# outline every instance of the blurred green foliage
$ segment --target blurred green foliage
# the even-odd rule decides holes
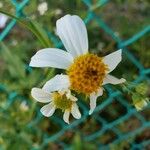
[[[133,1],[116,0],[109,2],[106,6],[100,7],[98,0],[92,0],[92,6],[90,9],[80,0],[72,0],[46,1],[48,5],[48,9],[42,17],[36,7],[43,1],[38,0],[36,1],[30,1],[29,5],[26,6],[22,13],[23,17],[27,17],[26,19],[34,20],[29,22],[31,29],[29,30],[18,23],[13,29],[3,42],[0,42],[0,83],[4,86],[1,91],[0,96],[0,149],[5,150],[9,149],[14,150],[18,149],[27,150],[32,148],[37,149],[42,145],[43,136],[47,137],[59,131],[61,127],[60,127],[50,119],[42,118],[39,124],[34,126],[34,130],[30,128],[30,122],[40,114],[37,114],[40,104],[36,104],[30,95],[31,88],[35,86],[41,87],[45,82],[61,70],[31,68],[28,66],[31,56],[38,50],[45,47],[59,47],[62,45],[54,45],[54,41],[60,42],[58,37],[48,39],[49,34],[55,34],[55,23],[57,19],[66,14],[78,14],[82,19],[86,17],[88,11],[92,10],[96,14],[102,17],[106,22],[116,33],[120,37],[127,39],[129,38],[141,29],[150,23],[149,15],[150,4],[148,0],[131,0]],[[62,149],[61,141],[65,141],[69,145],[75,150],[83,150],[81,149],[94,150],[98,149],[94,143],[84,141],[80,133],[83,133],[85,136],[100,129],[102,125],[100,125],[89,117],[85,122],[72,132],[64,133],[64,136],[55,142],[50,143],[43,149]],[[90,51],[103,56],[117,49],[116,44],[98,25],[93,19],[87,26],[90,47]],[[149,59],[150,57],[150,53],[149,49],[150,45],[149,41],[150,33],[128,47],[130,51],[132,51],[139,60],[146,68],[150,67]],[[140,101],[149,100],[150,93],[149,82],[142,82],[134,88],[128,89],[120,87],[120,90],[124,92],[128,102],[134,104]],[[114,102],[99,113],[108,123],[122,116],[126,112],[126,108],[116,102]],[[138,69],[129,61],[125,58],[118,68],[112,73],[117,75],[115,76],[121,75],[129,81],[136,79],[138,75]],[[116,150],[130,149],[130,144],[138,139],[135,137],[127,141],[123,141],[118,144],[111,144],[109,149]],[[116,136],[110,132],[103,135],[94,142],[99,143],[106,144],[111,143]],[[3,10],[13,14],[15,13],[15,9],[11,2],[6,0],[0,0],[3,5]],[[120,125],[117,129],[130,131],[130,124],[136,123],[138,129],[138,123],[136,119],[129,118],[125,125]],[[150,121],[149,114],[150,112],[147,108],[142,115],[147,116],[147,120]],[[102,104],[102,99],[104,99],[108,96],[106,94],[101,98],[99,98],[98,104]],[[142,139],[147,138],[145,131],[142,135]],[[16,90],[20,94],[16,95]],[[11,91],[12,95],[8,95]],[[22,98],[26,96],[26,100]],[[150,133],[150,129],[146,132]],[[47,36],[46,32],[49,33]]]

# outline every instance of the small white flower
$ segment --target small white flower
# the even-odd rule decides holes
[[[5,15],[0,13],[0,28],[4,28],[6,25],[6,21],[7,23],[8,17]]]
[[[55,15],[61,15],[63,11],[60,9],[56,9],[55,11]]]
[[[89,115],[93,112],[96,106],[96,101],[97,97],[103,95],[103,90],[102,86],[106,84],[119,84],[125,82],[124,78],[119,79],[109,74],[109,73],[113,71],[122,59],[122,50],[116,51],[104,57],[99,57],[94,54],[90,54],[88,50],[89,49],[88,44],[88,39],[86,27],[83,21],[79,17],[75,15],[71,16],[72,15],[66,15],[58,20],[56,23],[56,30],[57,34],[60,38],[66,48],[67,52],[57,48],[46,48],[39,51],[31,58],[30,66],[35,67],[52,67],[61,69],[65,69],[67,75],[59,75],[59,77],[54,84],[57,86],[57,90],[64,88],[70,89],[75,91],[79,93],[82,93],[90,97],[90,108]]]
[[[138,102],[134,102],[135,109],[136,108],[139,112],[141,110],[148,105],[149,101],[149,99],[147,97],[146,99],[142,99],[137,101]]]
[[[29,106],[28,106],[26,101],[23,101],[20,105],[20,109],[23,111],[28,111],[29,110]]]
[[[39,4],[37,10],[38,8],[38,12],[39,10],[40,15],[44,15],[44,13],[48,10],[48,6],[46,2],[43,2]]]
[[[72,95],[71,94],[70,90],[64,91],[66,90],[61,90],[57,92],[56,92],[58,89],[58,83],[55,84],[55,78],[59,76],[58,75],[52,79],[45,84],[42,89],[38,88],[33,88],[31,92],[32,97],[39,102],[44,103],[49,103],[42,107],[40,111],[44,116],[48,117],[52,116],[56,109],[61,109],[64,113],[63,118],[65,122],[69,124],[69,117],[71,113],[73,117],[80,120],[81,116],[80,112],[76,103],[77,99],[77,98]],[[65,82],[64,83],[65,85]]]

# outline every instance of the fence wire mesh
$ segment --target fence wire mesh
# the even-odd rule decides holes
[[[137,112],[136,109],[131,106],[126,99],[126,98],[121,91],[114,89],[110,86],[105,86],[107,93],[108,91],[108,96],[100,105],[99,104],[91,117],[96,121],[96,126],[98,126],[97,130],[92,132],[87,135],[81,133],[84,141],[93,141],[97,145],[97,149],[111,149],[111,145],[119,143],[123,141],[127,141],[133,138],[137,135],[145,131],[150,129],[150,123],[143,114],[143,112],[149,110],[149,106],[145,108],[142,112]],[[90,0],[83,0],[82,4],[87,6],[88,8],[87,14],[84,20],[87,26],[91,22],[95,22],[101,30],[103,30],[106,34],[112,38],[117,45],[118,49],[123,49],[124,57],[126,60],[131,62],[138,71],[138,75],[136,79],[132,83],[134,84],[129,85],[129,89],[135,86],[140,82],[144,81],[148,82],[150,78],[150,68],[145,68],[142,64],[132,53],[128,48],[128,46],[132,45],[138,40],[150,32],[150,25],[143,28],[138,32],[133,35],[127,39],[121,39],[101,17],[95,14],[93,10],[102,7],[106,7],[110,0],[101,0],[97,1],[97,3],[93,5]],[[54,142],[58,143],[65,149],[71,149],[71,145],[66,144],[64,141],[61,141],[61,137],[68,131],[72,130],[76,132],[80,131],[80,128],[85,125],[89,117],[88,110],[85,104],[81,103],[80,102],[80,106],[82,110],[83,114],[81,119],[73,121],[70,125],[66,125],[63,121],[56,116],[50,118],[55,124],[59,125],[59,129],[54,134],[48,135],[41,131],[43,139],[41,144],[40,149],[43,149],[50,142]],[[105,119],[103,115],[104,110],[109,108],[112,103],[114,103],[124,110],[124,112],[115,118],[115,116],[109,120]],[[0,88],[1,92],[5,92],[8,96],[6,107],[7,110],[16,99],[18,96],[21,99],[27,99],[18,93],[13,91],[8,93],[7,88],[2,84],[0,84]],[[20,2],[13,0],[10,2],[14,5],[16,12],[15,16],[21,16],[24,8],[27,4],[30,5],[29,0],[23,0]],[[16,24],[16,20],[12,19],[7,25],[4,30],[0,34],[0,41],[3,41],[11,31]],[[132,141],[130,144],[130,148],[134,150],[137,149],[141,150],[146,148],[150,143],[150,139],[138,142]],[[131,124],[131,130],[127,132],[120,131],[119,125],[126,125],[126,122],[131,119],[135,119],[135,121],[138,121],[138,127],[134,128],[134,124]],[[41,122],[43,118],[38,109],[37,112],[37,116],[26,126],[34,130],[35,126],[37,126],[39,122]],[[106,144],[102,143],[97,139],[108,133],[111,135],[114,139]],[[48,32],[50,39],[56,47],[61,47],[61,44],[52,33]],[[40,130],[40,128],[37,129]]]

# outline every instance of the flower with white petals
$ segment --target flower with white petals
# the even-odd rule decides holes
[[[8,17],[5,15],[0,13],[0,28],[4,28],[6,25],[6,21],[7,23]]]
[[[143,110],[143,108],[147,106],[149,103],[150,99],[146,98],[144,99],[139,99],[135,101],[133,102],[135,103],[133,103],[135,107],[138,111]]]
[[[28,111],[29,110],[29,106],[28,106],[26,101],[23,101],[20,105],[20,109],[23,111]]]
[[[39,4],[37,10],[38,8],[38,10],[40,14],[40,15],[44,15],[47,10],[48,10],[48,6],[47,2],[43,2]]]
[[[112,84],[119,84],[125,82],[124,78],[119,79],[109,74],[109,73],[113,71],[122,59],[122,50],[116,51],[104,57],[100,57],[94,54],[90,54],[88,50],[88,39],[86,27],[84,23],[81,18],[75,15],[71,16],[72,15],[67,15],[57,20],[56,25],[56,30],[57,34],[60,38],[66,48],[67,52],[57,48],[46,48],[38,51],[31,59],[30,66],[35,67],[50,67],[62,69],[65,69],[67,75],[57,75],[57,80],[56,78],[55,86],[57,86],[57,90],[64,88],[70,89],[75,91],[79,93],[82,93],[90,97],[90,108],[89,115],[93,112],[96,106],[96,101],[97,97],[103,95],[103,90],[102,86],[109,83]]]
[[[77,98],[72,95],[71,94],[70,90],[64,91],[63,90],[61,91],[56,92],[57,88],[57,85],[53,84],[54,80],[52,79],[45,84],[42,89],[38,88],[33,88],[31,92],[32,97],[39,102],[44,103],[49,103],[42,107],[40,111],[44,116],[48,117],[52,116],[56,109],[61,109],[64,113],[63,118],[65,122],[69,124],[69,117],[71,113],[73,117],[80,120],[81,116],[80,112],[76,103],[77,99]]]

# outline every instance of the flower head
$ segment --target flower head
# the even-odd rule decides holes
[[[101,58],[96,55],[92,54],[85,54],[80,56],[75,59],[73,64],[68,68],[67,73],[69,77],[71,85],[71,88],[76,91],[80,93],[85,93],[83,94],[89,95],[93,92],[97,92],[97,88],[98,90],[101,84],[102,85],[104,77],[105,77],[106,73],[107,69],[108,71],[107,65],[104,64]]]
[[[65,77],[65,79],[68,84],[63,86],[69,89],[73,90],[79,93],[82,93],[90,97],[90,110],[89,115],[93,112],[96,106],[96,101],[97,97],[103,95],[103,90],[102,86],[109,83],[112,84],[119,84],[125,82],[124,78],[118,79],[108,73],[114,70],[121,60],[122,50],[116,51],[104,57],[100,57],[94,54],[90,54],[88,50],[89,49],[88,44],[88,39],[86,27],[83,21],[79,17],[75,15],[71,16],[72,15],[67,15],[57,20],[56,25],[56,30],[57,34],[60,38],[66,48],[67,52],[60,49],[54,48],[49,48],[43,49],[37,52],[31,59],[30,66],[35,67],[52,67],[61,69],[65,69],[67,75],[61,75],[59,82],[58,87],[62,87],[62,83]]]
[[[141,110],[149,104],[149,99],[147,98],[143,99],[141,99],[137,101],[136,101],[133,103],[136,109],[139,111]]]
[[[42,89],[38,88],[33,88],[31,92],[32,97],[39,102],[44,103],[49,103],[42,107],[40,111],[44,116],[48,117],[52,116],[56,109],[61,109],[64,113],[63,118],[66,123],[69,123],[69,119],[70,113],[72,114],[74,118],[79,119],[80,119],[81,115],[79,110],[77,104],[76,105],[77,98],[72,95],[71,94],[70,90],[68,90],[54,91],[58,88],[52,84],[54,79],[52,79],[45,84]]]
[[[39,4],[37,10],[38,8],[38,10],[40,14],[40,15],[44,15],[47,10],[48,10],[48,6],[47,2],[43,2]]]

